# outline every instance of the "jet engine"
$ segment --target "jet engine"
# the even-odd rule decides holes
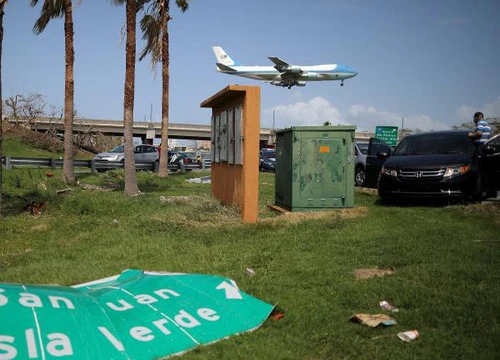
[[[285,72],[293,74],[299,74],[303,71],[302,70],[300,66],[288,66],[285,70]]]

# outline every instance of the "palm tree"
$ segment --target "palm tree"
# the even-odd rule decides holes
[[[73,160],[74,155],[73,150],[73,128],[74,106],[74,73],[73,69],[74,63],[73,27],[72,10],[72,0],[44,0],[40,15],[33,28],[34,33],[38,35],[43,32],[50,20],[64,16],[65,46],[65,58],[66,62],[65,71],[65,94],[64,117],[64,146],[63,169],[63,181],[66,183],[73,183],[75,179]],[[40,0],[31,0],[31,6],[35,7]]]
[[[124,94],[124,138],[125,142],[124,151],[125,185],[125,193],[128,195],[135,195],[139,193],[138,189],[134,155],[133,150],[133,123],[134,103],[135,81],[136,42],[136,19],[137,9],[141,7],[143,1],[139,0],[112,0],[113,4],[118,5],[122,5],[126,2],[126,64]]]
[[[164,177],[168,176],[168,135],[169,113],[169,44],[168,21],[171,20],[169,7],[170,5],[170,0],[152,0],[148,10],[141,21],[141,29],[143,32],[143,39],[146,40],[146,45],[140,55],[139,59],[142,60],[147,54],[151,54],[151,60],[154,65],[161,61],[162,63],[162,103],[161,150],[159,168],[159,176]],[[176,4],[183,12],[187,11],[189,0],[175,0]]]
[[[1,75],[2,71],[2,54],[3,32],[3,23],[4,9],[7,3],[7,0],[0,0],[0,218],[3,214],[2,195],[2,165],[1,161],[2,157],[3,128],[3,108],[2,87],[2,79]]]

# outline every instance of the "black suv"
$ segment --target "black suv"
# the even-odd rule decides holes
[[[367,176],[369,171],[373,179],[373,174],[378,174],[377,186],[379,195],[383,201],[405,197],[436,197],[451,198],[456,197],[468,200],[480,200],[485,192],[493,193],[500,189],[500,134],[494,137],[478,149],[467,136],[468,131],[438,131],[411,135],[402,140],[394,151],[378,142],[379,151],[373,152],[367,157]]]

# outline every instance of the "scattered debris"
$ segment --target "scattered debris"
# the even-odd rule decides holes
[[[396,335],[402,340],[408,342],[412,341],[416,339],[420,336],[418,331],[416,330],[409,330],[411,331],[401,332]]]
[[[356,269],[355,272],[355,276],[357,280],[363,280],[375,277],[380,277],[388,275],[392,275],[395,271],[388,269],[366,268],[364,269]]]
[[[55,175],[51,172],[47,172],[46,175],[46,177],[52,177]]]
[[[184,181],[192,183],[205,184],[211,184],[211,177],[209,176],[204,176],[206,177],[196,178],[187,179]]]
[[[278,313],[273,315],[270,317],[274,320],[278,320],[282,319],[285,315],[284,313]]]
[[[376,327],[380,325],[387,326],[392,326],[397,324],[395,320],[388,315],[380,314],[370,315],[372,314],[355,314],[349,319],[352,321],[361,323],[370,327]]]
[[[278,306],[275,306],[273,310],[270,315],[270,318],[275,321],[280,320],[285,317],[285,310]]]
[[[117,219],[113,219],[113,222],[114,224],[118,224],[118,220]]]
[[[44,182],[40,182],[38,185],[38,188],[41,190],[45,191],[47,190],[47,186]]]
[[[393,312],[399,312],[399,309],[395,307],[387,301],[385,300],[384,300],[379,303],[381,308],[384,310],[390,311]]]
[[[60,194],[64,194],[72,191],[72,189],[70,188],[66,188],[64,189],[58,190],[55,192],[59,195]]]
[[[33,215],[39,215],[43,212],[41,211],[46,208],[46,204],[45,202],[37,203],[33,201],[31,202],[23,209]]]
[[[249,277],[250,275],[250,277],[255,275],[257,273],[251,268],[246,268],[246,272]]]

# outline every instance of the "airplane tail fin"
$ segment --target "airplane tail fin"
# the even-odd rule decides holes
[[[237,65],[237,62],[232,59],[220,46],[214,46],[213,49],[215,55],[217,59],[217,63],[227,66]]]

